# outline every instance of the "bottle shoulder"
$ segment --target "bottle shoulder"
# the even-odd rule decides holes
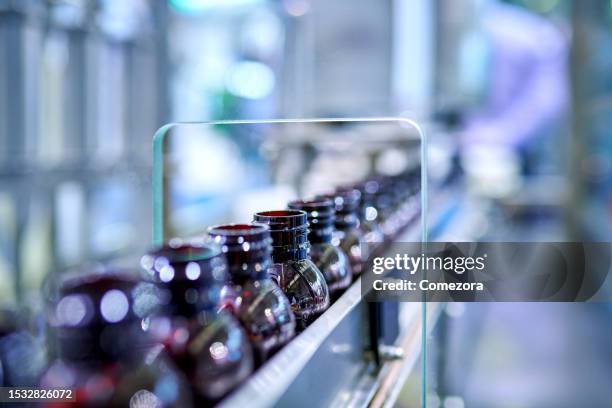
[[[234,309],[240,317],[243,314],[261,315],[262,318],[266,318],[266,309],[270,309],[277,313],[291,313],[291,309],[289,301],[278,285],[271,279],[261,279],[263,280],[248,281],[241,285],[236,285],[234,290],[236,295],[234,302]]]

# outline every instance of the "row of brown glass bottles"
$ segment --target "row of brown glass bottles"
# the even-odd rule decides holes
[[[226,289],[232,294],[221,301],[222,296],[217,290],[215,299],[209,297],[206,303],[211,309],[214,305],[223,314],[231,311],[243,327],[254,351],[256,365],[260,365],[294,336],[297,329],[301,331],[329,306],[329,296],[325,280],[307,256],[308,249],[306,213],[299,211],[281,211],[255,214],[255,219],[260,224],[231,224],[212,227],[207,231],[214,245],[220,245],[221,252],[227,260],[229,273],[226,279],[230,284]],[[203,295],[211,295],[206,291],[196,298],[194,288],[206,287],[213,275],[204,273],[205,265],[202,255],[192,248],[174,245],[160,249],[143,258],[143,262],[161,287],[165,287],[174,294],[169,302],[169,314],[174,316],[172,324],[160,325],[165,328],[180,324],[175,322],[200,309],[203,305],[195,303],[185,303],[184,299],[201,300]],[[181,369],[190,379],[203,380],[189,363],[197,356],[187,354],[174,344],[174,330],[170,330],[166,336],[155,335],[171,352]],[[186,335],[199,329],[205,331],[214,323],[229,330],[230,322],[199,311],[198,324],[192,323],[193,330],[182,331],[186,350],[193,350],[189,345],[191,337]],[[229,371],[227,377],[236,381],[226,381],[217,394],[211,395],[210,390],[202,389],[191,381],[197,395],[204,396],[203,402],[213,401],[228,392],[244,379],[242,375]],[[241,353],[242,364],[235,367],[238,372],[247,365],[247,353]],[[201,281],[194,279],[197,269],[195,264],[199,264]],[[153,326],[158,326],[159,317],[151,320]],[[223,342],[220,338],[215,344],[222,349]],[[209,357],[204,351],[199,357]],[[209,379],[202,384],[214,382]],[[192,279],[186,282],[185,277]]]
[[[222,301],[220,291],[201,290],[197,297],[194,288],[206,289],[214,278],[223,276],[218,265],[215,272],[205,273],[212,265],[200,251],[184,246],[165,247],[146,256],[143,261],[160,287],[165,287],[172,294],[167,313],[172,317],[171,322],[159,325],[159,316],[151,320],[152,332],[158,331],[155,327],[178,327],[182,342],[176,343],[176,329],[170,329],[165,335],[155,334],[156,338],[163,342],[178,365],[191,381],[194,389],[202,402],[213,402],[233,389],[251,370],[247,348],[243,341],[238,354],[222,337],[213,343],[193,347],[191,339],[211,338],[211,326],[218,332],[234,332],[235,338],[241,335],[227,314],[231,311],[241,324],[254,351],[256,365],[260,365],[294,336],[296,329],[302,330],[329,306],[328,290],[323,276],[307,257],[308,246],[306,214],[301,211],[257,213],[254,219],[264,223],[219,225],[208,229],[209,235],[227,260],[229,274],[220,280],[229,282],[230,302]],[[210,370],[219,362],[208,352],[215,347],[222,356],[224,349],[239,357],[235,365],[225,372],[228,381],[221,381],[223,370]],[[201,375],[193,363],[198,360],[208,361],[210,378]],[[205,305],[204,311],[197,312],[197,321],[186,317],[199,311]],[[216,384],[215,393],[203,386]],[[212,309],[220,310],[217,316]]]
[[[338,246],[333,244],[333,237],[335,230],[334,222],[335,218],[333,201],[326,198],[306,200],[298,200],[290,202],[288,206],[292,209],[301,210],[306,212],[309,225],[309,229],[308,238],[310,245],[309,257],[322,273],[326,281],[332,299],[339,297],[342,293],[350,284],[352,280],[352,272],[348,257],[344,251]]]
[[[190,387],[198,405],[210,405],[226,395],[294,336],[296,332],[304,329],[329,307],[331,294],[336,298],[350,283],[351,272],[357,276],[370,254],[364,253],[361,244],[367,242],[380,244],[392,238],[414,215],[416,187],[414,173],[390,178],[377,177],[352,186],[340,188],[333,194],[310,201],[295,201],[288,204],[291,209],[256,213],[253,224],[223,225],[209,228],[210,243],[186,244],[174,240],[169,244],[146,255],[142,260],[150,282],[140,282],[112,275],[83,279],[63,285],[60,299],[56,304],[55,323],[60,341],[60,360],[53,364],[43,378],[43,384],[66,385],[66,378],[79,379],[71,385],[78,388],[84,406],[124,405],[133,399],[159,401],[168,406],[187,406],[192,402],[188,392],[160,394],[159,380],[173,385],[174,390]]]
[[[322,198],[328,198],[333,200],[335,217],[334,222],[335,231],[332,241],[334,245],[339,247],[348,256],[352,270],[353,276],[359,276],[362,272],[365,257],[362,254],[362,243],[364,239],[364,233],[359,229],[360,221],[358,216],[359,200],[359,194],[356,190],[350,189],[341,189],[333,193],[320,196]]]
[[[362,264],[372,257],[374,253],[382,251],[386,245],[396,239],[418,216],[420,209],[420,173],[418,169],[408,171],[392,176],[373,176],[352,185],[341,186],[334,192],[337,202],[339,197],[351,196],[359,202],[357,230],[362,242],[369,245],[361,245],[360,261]]]

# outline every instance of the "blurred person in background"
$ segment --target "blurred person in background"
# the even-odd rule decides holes
[[[467,113],[460,141],[462,147],[464,168],[480,190],[494,196],[505,196],[515,191],[520,183],[520,175],[534,174],[535,170],[530,158],[532,151],[543,142],[546,136],[555,133],[555,127],[566,114],[568,103],[569,88],[567,68],[568,52],[568,42],[563,32],[550,21],[523,8],[496,1],[487,1],[481,6],[480,23],[488,48],[486,72],[487,89],[481,106]]]
[[[526,178],[539,172],[542,162],[551,158],[540,151],[548,138],[562,138],[560,124],[567,115],[569,96],[568,66],[569,44],[565,34],[549,20],[522,7],[492,0],[478,2],[479,21],[486,48],[486,59],[467,58],[463,64],[484,64],[485,90],[481,105],[465,113],[460,137],[461,160],[472,190],[487,197],[497,198],[516,197]],[[573,343],[565,337],[552,341],[545,332],[566,334],[570,327],[555,308],[540,308],[536,305],[513,303],[485,304],[473,303],[456,306],[462,309],[461,318],[452,322],[453,333],[447,343],[449,360],[446,365],[449,373],[443,388],[448,397],[461,396],[468,406],[499,406],[499,401],[510,401],[518,406],[538,406],[538,398],[548,398],[528,374],[541,378],[551,378],[558,368],[572,359],[567,347]],[[509,240],[508,230],[496,224],[494,234],[485,238]],[[529,344],[516,353],[512,350],[498,351],[507,344]],[[558,374],[559,384],[566,384],[566,378]],[[529,240],[526,235],[519,235],[519,240]],[[491,355],[496,356],[493,362],[486,359]]]

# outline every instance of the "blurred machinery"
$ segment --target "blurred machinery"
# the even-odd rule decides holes
[[[165,35],[164,28],[165,8],[161,2],[130,1],[6,1],[0,2],[0,39],[5,61],[0,68],[0,204],[0,298],[9,302],[19,299],[27,288],[37,289],[46,274],[88,259],[101,259],[147,243],[150,214],[150,138],[157,127],[167,119]]]
[[[488,175],[512,173],[512,194],[478,190],[467,207],[459,199],[440,229],[440,239],[563,238],[607,240],[611,236],[612,200],[612,147],[609,135],[612,56],[608,47],[612,34],[612,6],[605,1],[536,0],[493,1],[471,0],[389,0],[377,2],[353,0],[0,0],[0,186],[0,304],[20,302],[34,306],[41,301],[35,296],[46,276],[87,260],[102,261],[125,254],[142,252],[151,242],[151,137],[162,124],[173,121],[342,116],[406,115],[423,123],[430,137],[430,176],[438,180],[429,191],[435,199],[459,194],[445,184],[448,174],[460,175],[459,166]],[[545,174],[522,174],[514,153],[463,155],[458,136],[470,111],[481,106],[491,91],[488,72],[491,47],[482,27],[482,10],[497,3],[512,3],[554,22],[571,42],[570,64],[571,116],[554,123],[526,155]],[[343,175],[344,164],[335,153],[334,143],[314,147],[317,138],[349,138],[352,131],[337,125],[322,130],[314,128],[307,133],[275,134],[275,142],[260,149],[263,133],[246,128],[232,132],[218,131],[178,138],[172,149],[189,158],[177,170],[186,182],[176,184],[168,200],[182,208],[173,220],[180,227],[205,225],[252,213],[252,207],[241,214],[227,204],[237,198],[255,207],[272,194],[268,172],[281,184],[291,184],[299,173],[314,170],[301,191],[276,189],[272,192],[279,202],[334,184],[328,174]],[[346,307],[354,312],[349,320],[337,315],[336,325],[359,321],[357,293]],[[542,235],[543,206],[555,227]],[[245,187],[245,178],[256,193],[232,195]],[[509,236],[507,227],[520,224],[528,227]],[[280,153],[297,158],[284,164],[275,160]],[[444,384],[431,383],[433,392],[445,393]],[[379,162],[391,166],[399,160],[392,155]],[[316,150],[327,152],[316,161],[311,160]],[[375,160],[364,156],[357,159],[375,166]],[[435,377],[437,368],[430,363],[428,376]],[[568,225],[570,234],[558,233]]]
[[[572,165],[570,172],[572,187],[570,214],[571,225],[576,236],[585,235],[596,240],[609,240],[612,235],[611,221],[612,217],[612,144],[610,136],[610,125],[612,105],[612,83],[608,74],[612,64],[612,54],[607,46],[612,37],[612,5],[605,2],[572,2],[573,45],[572,52],[572,99],[573,123],[571,148],[572,156]]]
[[[367,3],[341,2],[333,6],[321,1],[190,1],[39,0],[17,1],[0,1],[0,37],[9,63],[0,68],[0,164],[3,181],[0,199],[0,276],[4,277],[0,292],[13,302],[27,288],[36,289],[46,274],[86,260],[102,259],[148,244],[149,212],[150,137],[161,124],[174,120],[366,115],[389,114],[402,96],[406,101],[406,80],[428,72],[428,51],[393,14],[401,10],[414,22],[430,21],[432,9],[422,6],[427,2],[384,2],[372,9]],[[227,158],[246,165],[246,169],[256,169],[261,161],[255,149],[261,142],[248,133],[216,140],[208,149],[223,149]],[[425,112],[428,81],[411,81],[418,90],[411,102]],[[337,24],[339,14],[354,17]],[[405,55],[414,55],[424,63],[416,64]],[[186,148],[202,153],[195,144]],[[429,31],[428,24],[415,25]]]

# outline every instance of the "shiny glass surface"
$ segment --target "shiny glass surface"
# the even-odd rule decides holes
[[[315,198],[310,200],[296,200],[289,203],[288,207],[292,209],[302,210],[307,213],[308,227],[309,228],[308,237],[310,248],[308,255],[315,265],[324,275],[330,294],[333,298],[337,298],[351,283],[352,277],[351,265],[349,263],[347,255],[339,248],[332,243],[333,237],[335,231],[334,224],[335,217],[332,200]]]
[[[362,251],[362,243],[366,242],[363,232],[359,228],[359,221],[358,212],[360,200],[360,196],[358,191],[354,189],[342,189],[332,193],[320,196],[329,198],[334,204],[334,235],[331,242],[342,250],[348,257],[351,267],[353,277],[357,277],[362,273],[363,265],[367,260]]]
[[[273,266],[268,270],[268,274],[276,281],[289,300],[295,316],[298,330],[303,330],[328,308],[330,304],[329,290],[324,276],[308,256],[310,245],[308,238],[308,225],[306,212],[299,210],[288,209],[290,210],[275,210],[259,212],[254,215],[254,220],[269,226],[272,239],[272,256]]]
[[[257,354],[257,363],[261,364],[292,339],[295,335],[296,326],[295,319],[291,305],[286,296],[276,283],[269,278],[255,280],[249,280],[235,286],[236,298],[233,311],[247,332],[252,345]]]
[[[303,330],[308,326],[329,307],[330,301],[328,287],[322,274],[311,260],[307,259],[293,261],[289,261],[282,263],[274,263],[269,272],[272,278],[276,280],[278,284],[289,300],[296,320],[298,330]]]
[[[340,118],[336,119],[293,119],[226,121],[194,123],[171,123],[160,128],[155,134],[153,152],[153,239],[156,246],[173,237],[202,233],[206,226],[227,222],[246,222],[255,212],[273,208],[284,208],[290,200],[309,197],[333,191],[336,187],[359,182],[373,174],[385,173],[394,174],[421,162],[425,151],[424,134],[414,120],[400,118]],[[247,139],[258,148],[241,151],[236,141]]]
[[[166,346],[171,357],[189,380],[200,403],[212,403],[220,399],[245,380],[253,370],[253,359],[252,350],[246,334],[235,317],[226,311],[219,311],[222,290],[228,278],[228,269],[226,259],[220,247],[214,244],[196,241],[189,244],[175,239],[169,244],[151,252],[142,258],[141,263],[160,289],[166,293],[160,297],[165,305],[151,320],[149,331],[154,339]]]
[[[272,264],[272,241],[268,226],[260,224],[229,224],[210,227],[208,233],[212,240],[220,245],[228,260],[229,277],[234,297],[227,307],[238,318],[248,335],[255,352],[256,362],[259,366],[295,336],[295,318],[289,301],[276,283],[271,280],[268,271]]]
[[[61,284],[57,303],[49,318],[49,325],[54,329],[58,343],[58,358],[52,362],[41,377],[38,385],[45,387],[74,388],[79,406],[133,406],[136,400],[143,398],[154,403],[172,407],[191,406],[189,387],[184,377],[165,356],[164,347],[156,343],[147,330],[151,315],[160,303],[160,299],[151,284],[138,281],[131,272],[110,272],[99,274],[92,273],[68,277]],[[167,384],[175,393],[163,388],[163,384]]]
[[[142,364],[136,365],[110,364],[97,364],[78,362],[69,362],[61,359],[57,360],[50,365],[42,377],[39,386],[46,388],[55,388],[74,389],[77,401],[69,403],[70,406],[81,407],[115,407],[138,406],[165,406],[175,408],[190,407],[194,406],[189,385],[185,377],[176,368],[163,352],[162,348],[150,349]]]
[[[352,280],[351,266],[345,253],[339,248],[331,243],[316,243],[311,245],[309,256],[313,262],[324,276],[331,296],[336,297],[340,295],[350,284]]]
[[[235,317],[226,311],[204,311],[189,319],[176,316],[169,318],[160,317],[153,320],[151,330],[155,332],[156,337],[162,339],[171,357],[181,371],[185,374],[196,393],[198,404],[211,404],[217,401],[248,378],[253,369],[253,361],[252,350],[246,334]]]
[[[207,226],[224,222],[244,222],[252,219],[253,214],[260,211],[285,208],[288,202],[331,192],[342,185],[356,185],[373,177],[398,175],[412,168],[418,170],[421,191],[427,191],[427,164],[425,136],[417,124],[411,120],[396,118],[373,118],[369,119],[338,119],[243,121],[171,124],[162,127],[156,134],[154,142],[153,201],[154,243],[160,244],[174,236],[188,236],[201,234]],[[316,305],[316,299],[321,297],[307,279],[317,280],[308,266],[277,263],[270,270],[291,302],[298,321],[312,321],[311,315],[322,312]],[[358,227],[359,242],[379,240],[385,215],[372,204],[359,218],[368,220]],[[427,193],[417,197],[420,218],[411,219],[410,223],[417,223],[421,241],[427,241]],[[422,371],[422,388],[426,390],[427,328],[424,322],[420,329],[423,358]],[[396,226],[401,226],[408,216],[399,217],[391,224],[384,225],[387,240],[391,235],[402,236]],[[245,138],[259,148],[241,152],[234,141]],[[352,238],[347,252],[359,253],[361,249]],[[420,306],[423,318],[427,313],[427,304]],[[303,306],[307,313],[297,316]],[[376,217],[372,217],[372,210],[378,210]],[[321,273],[319,280],[326,282]],[[394,207],[391,214],[397,214]]]

